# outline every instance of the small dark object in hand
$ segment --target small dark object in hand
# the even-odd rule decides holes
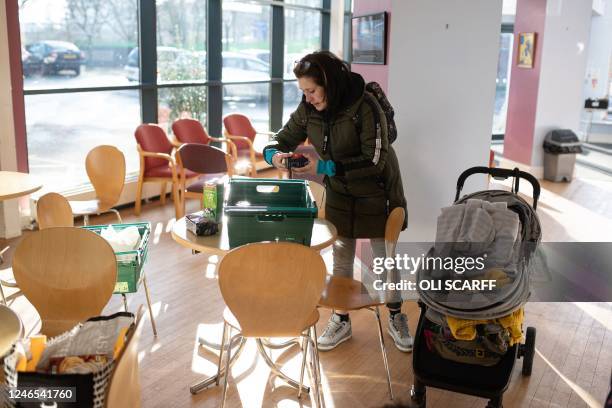
[[[306,166],[309,162],[308,158],[306,157],[302,154],[298,153],[294,153],[292,156],[287,158],[287,168],[300,168]]]
[[[219,228],[218,223],[213,219],[212,214],[208,214],[206,210],[186,215],[186,226],[189,231],[199,236],[207,236],[214,235],[218,232]]]

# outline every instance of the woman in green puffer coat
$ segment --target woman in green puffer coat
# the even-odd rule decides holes
[[[353,277],[356,239],[369,237],[374,257],[385,257],[384,236],[387,216],[393,208],[406,206],[398,160],[387,138],[385,115],[380,109],[378,116],[381,122],[377,125],[372,107],[380,108],[377,102],[372,104],[364,102],[364,98],[375,98],[365,92],[365,82],[359,74],[352,73],[349,66],[330,52],[322,51],[306,55],[293,68],[303,95],[302,101],[283,128],[275,135],[276,143],[266,147],[264,151],[265,160],[279,169],[286,170],[286,159],[296,147],[307,139],[315,148],[321,159],[309,157],[309,163],[305,167],[292,169],[294,173],[325,174],[326,196],[325,218],[336,226],[339,236],[333,247],[333,272],[335,276]],[[323,351],[332,349],[352,336],[350,320],[347,311],[336,310],[332,315],[325,330],[318,340],[319,349]],[[397,292],[388,305],[390,314],[388,331],[398,348],[403,351],[411,351],[412,345],[406,315],[401,312],[401,298]]]

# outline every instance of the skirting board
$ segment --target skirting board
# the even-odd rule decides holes
[[[543,166],[530,166],[523,163],[516,162],[512,160],[496,155],[495,160],[499,162],[499,167],[504,168],[513,169],[517,167],[522,171],[529,173],[538,179],[543,179]]]

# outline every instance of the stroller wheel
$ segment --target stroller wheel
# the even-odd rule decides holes
[[[523,376],[530,376],[532,371],[533,361],[535,353],[536,328],[532,327],[528,327],[526,331],[526,339],[525,343],[523,347],[523,359],[522,372]]]
[[[426,408],[426,392],[424,391],[419,391],[418,392],[417,387],[413,386],[410,391],[411,401],[410,408]]]

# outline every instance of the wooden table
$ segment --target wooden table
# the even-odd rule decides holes
[[[229,243],[227,223],[224,216],[224,220],[220,226],[220,230],[216,235],[210,236],[197,236],[186,229],[185,217],[180,218],[173,226],[171,234],[173,239],[181,245],[191,249],[211,255],[218,255],[222,256],[231,249]],[[310,248],[317,250],[321,250],[333,244],[337,237],[337,231],[334,225],[328,221],[316,218],[314,222]]]
[[[37,181],[36,178],[27,173],[23,173],[6,171],[0,171],[0,201],[16,198],[32,193],[38,190],[42,187],[42,184]]]
[[[9,352],[13,344],[21,337],[22,331],[22,324],[19,318],[12,309],[6,306],[0,305],[0,358],[4,356],[8,352]]]
[[[175,241],[188,248],[211,255],[217,255],[221,257],[231,250],[228,237],[227,220],[225,216],[220,226],[220,231],[214,236],[197,236],[186,229],[185,217],[181,217],[173,226],[171,234]],[[333,244],[337,237],[337,231],[334,225],[328,221],[318,218],[314,220],[310,248],[321,250]],[[277,376],[281,378],[294,388],[299,389],[299,383],[287,376],[278,369],[265,351],[263,347],[276,348],[284,348],[294,344],[296,340],[291,340],[281,344],[275,344],[257,339],[257,348],[264,361]],[[214,384],[218,385],[225,372],[226,367],[222,366],[218,374],[205,379],[191,386],[190,393],[195,394]],[[236,350],[232,353],[231,366],[239,356],[246,342],[243,337]],[[213,344],[200,338],[200,344],[220,348],[220,345]],[[302,385],[303,391],[308,393],[310,388]]]
[[[36,178],[26,173],[4,171],[0,171],[0,201],[16,198],[27,195],[42,188],[42,184],[38,182]],[[7,303],[2,289],[2,285],[12,287],[16,287],[14,281],[11,277],[10,279],[0,280],[0,295],[2,302]],[[7,247],[0,249],[0,265],[4,262],[2,255],[7,251],[9,247]]]

